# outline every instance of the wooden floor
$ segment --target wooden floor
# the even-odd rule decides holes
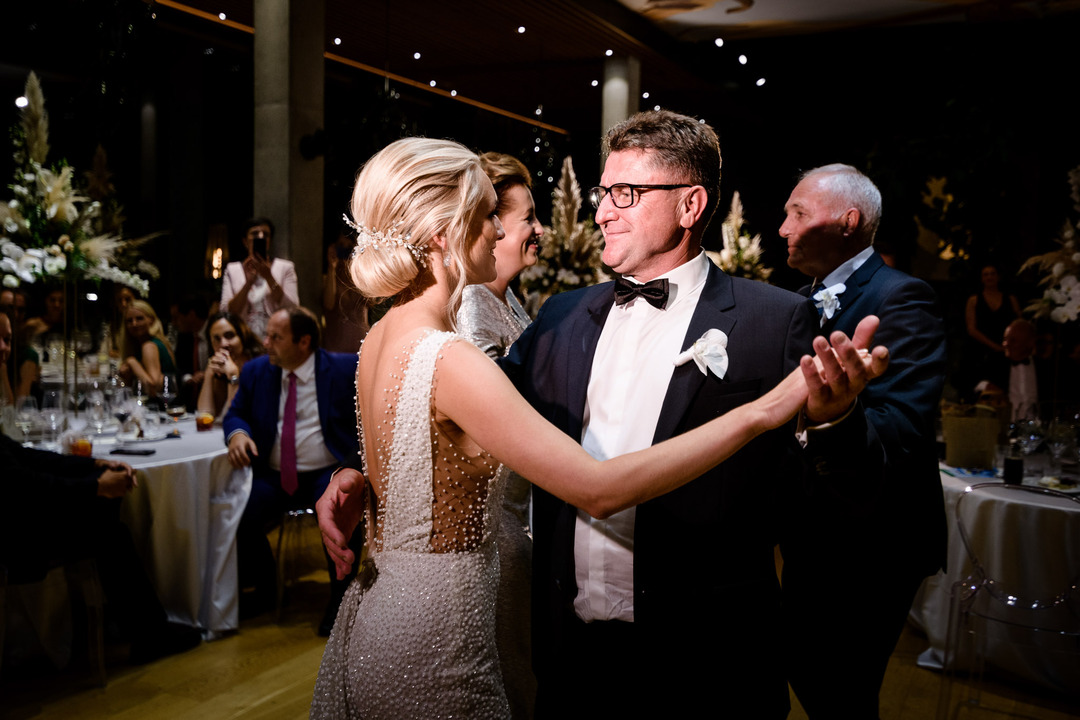
[[[300,720],[307,717],[312,691],[325,641],[316,634],[328,591],[324,572],[311,572],[294,588],[280,624],[271,613],[244,623],[236,634],[202,645],[191,651],[144,666],[127,665],[124,646],[110,646],[107,688],[88,687],[88,676],[73,669],[60,672],[42,668],[4,668],[0,678],[0,719],[13,720],[32,718],[75,720],[114,718],[137,720]],[[890,662],[881,696],[881,720],[930,720],[935,716],[940,676],[916,666],[915,659],[926,646],[925,639],[910,628],[903,635]],[[997,686],[989,698],[1006,710],[1019,712],[1037,720],[1063,720],[1080,717],[1080,709],[1049,697]],[[793,696],[790,720],[803,720],[807,717]]]

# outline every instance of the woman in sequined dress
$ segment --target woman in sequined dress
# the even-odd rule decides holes
[[[479,156],[481,165],[494,187],[497,199],[496,211],[506,235],[495,246],[496,278],[488,282],[465,286],[457,317],[458,332],[494,359],[503,356],[531,321],[510,285],[523,269],[536,264],[543,227],[537,219],[528,169],[516,157],[489,151]],[[531,664],[531,588],[532,542],[529,529],[530,483],[512,471],[506,479],[497,540],[500,564],[500,574],[496,615],[496,638],[504,686],[513,719],[532,718],[537,685]]]
[[[367,163],[356,181],[351,207],[358,235],[351,270],[356,285],[367,297],[393,297],[396,303],[366,337],[357,368],[357,407],[365,482],[368,562],[346,593],[323,658],[311,707],[312,718],[509,718],[495,646],[495,602],[499,572],[496,539],[505,463],[541,487],[599,518],[677,488],[728,457],[756,435],[790,421],[806,401],[808,382],[819,388],[843,378],[865,381],[885,369],[882,352],[864,359],[846,339],[835,347],[847,370],[823,341],[817,340],[818,367],[808,359],[771,392],[689,432],[644,450],[600,462],[534,411],[487,356],[452,331],[464,285],[496,278],[494,246],[505,235],[497,213],[495,192],[474,153],[451,141],[409,138],[390,144]],[[341,528],[357,526],[359,492],[346,493],[333,481],[319,505],[329,504]],[[341,553],[345,537],[326,535],[328,547],[341,572],[351,559]]]

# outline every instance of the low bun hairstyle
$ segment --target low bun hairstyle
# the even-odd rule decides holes
[[[349,273],[360,292],[370,298],[391,298],[403,302],[418,295],[433,283],[431,249],[434,236],[444,236],[451,262],[446,272],[453,289],[447,311],[452,328],[466,279],[463,271],[467,258],[468,232],[478,211],[487,179],[476,154],[454,141],[420,138],[405,138],[392,143],[377,153],[364,165],[357,178],[351,202],[351,213],[356,224],[374,233],[392,234],[418,248],[425,258],[421,263],[409,248],[398,246],[367,246],[364,252],[354,251]]]

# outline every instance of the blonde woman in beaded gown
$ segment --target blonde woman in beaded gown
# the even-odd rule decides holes
[[[537,264],[539,243],[544,231],[536,216],[529,172],[521,161],[508,154],[489,152],[480,155],[481,165],[494,187],[497,199],[497,213],[506,235],[495,246],[496,279],[466,286],[457,315],[458,333],[495,359],[502,357],[531,321],[510,285],[523,269]],[[510,472],[506,478],[496,541],[499,553],[500,569],[496,611],[496,638],[503,683],[513,719],[522,720],[532,718],[536,692],[536,680],[532,670],[531,626],[532,542],[529,526],[531,484],[516,473]]]
[[[831,387],[839,377],[859,387],[885,368],[882,352],[863,358],[846,338],[833,352],[819,338],[817,367],[809,358],[773,391],[694,430],[647,449],[602,462],[592,459],[577,443],[541,418],[521,397],[489,357],[453,332],[453,319],[465,284],[495,279],[495,245],[505,234],[496,212],[496,196],[474,153],[451,141],[410,138],[393,143],[373,157],[359,174],[350,207],[359,233],[351,271],[358,288],[369,297],[395,297],[396,303],[364,339],[357,370],[357,410],[367,494],[368,562],[346,593],[324,655],[311,707],[312,718],[508,718],[510,714],[501,679],[495,640],[495,607],[500,565],[495,542],[505,463],[550,492],[599,517],[673,490],[725,459],[759,433],[786,423],[807,399],[807,388]]]

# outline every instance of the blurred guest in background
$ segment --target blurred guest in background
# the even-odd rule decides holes
[[[999,387],[1006,387],[1009,365],[1005,357],[1002,341],[1006,327],[1015,319],[1020,317],[1020,306],[1016,297],[1003,291],[1000,287],[1000,276],[997,266],[988,263],[982,267],[980,277],[982,286],[980,291],[968,298],[965,313],[965,321],[968,338],[965,362],[962,366],[971,374],[970,378],[958,386],[970,388],[976,381],[987,380]]]
[[[176,343],[173,347],[181,389],[181,402],[188,408],[193,408],[203,382],[203,373],[210,356],[210,345],[206,334],[209,306],[205,297],[195,292],[184,296],[177,304],[175,320],[177,333]]]
[[[25,323],[25,331],[28,339],[39,337],[43,340],[45,335],[62,333],[64,329],[63,323],[65,308],[65,294],[63,289],[54,288],[47,291],[43,300],[43,311],[41,315],[27,319]]]
[[[207,362],[198,399],[198,411],[212,414],[217,419],[222,418],[229,408],[239,385],[240,372],[246,362],[265,353],[265,348],[240,318],[227,312],[219,312],[207,320],[205,334],[213,352]]]
[[[324,349],[333,352],[357,352],[361,342],[369,329],[367,301],[355,287],[348,273],[348,263],[354,243],[347,234],[341,233],[327,251],[328,270],[323,279],[323,291]]]
[[[509,155],[491,152],[480,155],[481,165],[494,187],[497,199],[496,211],[506,234],[495,244],[496,278],[490,282],[465,286],[457,316],[458,332],[494,359],[501,358],[531,321],[509,285],[524,268],[535,264],[543,228],[536,217],[529,172],[522,162]],[[531,483],[511,471],[507,481],[497,539],[500,559],[500,577],[496,615],[496,636],[504,686],[514,719],[532,717],[537,683],[532,671],[530,634],[532,545],[529,526]]]
[[[274,226],[268,218],[252,218],[244,226],[243,245],[248,254],[243,261],[231,262],[226,266],[223,281],[221,300],[221,309],[242,317],[258,338],[265,334],[269,317],[278,310],[295,307],[299,301],[297,276],[293,262],[271,256],[271,251]]]
[[[921,581],[945,564],[946,524],[937,456],[935,424],[946,364],[944,331],[934,292],[926,283],[887,266],[872,244],[881,218],[881,194],[871,180],[853,167],[836,163],[805,172],[785,205],[786,218],[778,233],[787,240],[789,265],[814,280],[801,293],[812,298],[820,314],[820,334],[826,337],[837,330],[850,334],[868,314],[881,318],[875,340],[889,348],[890,362],[887,372],[867,385],[853,411],[865,414],[868,457],[857,482],[833,471],[828,462],[817,465],[812,478],[791,498],[781,546],[784,562],[782,580],[790,684],[811,719],[873,719],[879,717],[879,692],[885,670]],[[880,572],[860,573],[854,568],[879,568]]]
[[[154,395],[161,391],[164,375],[176,374],[176,362],[164,334],[164,329],[151,304],[141,300],[134,300],[128,305],[120,343],[122,360],[118,370],[122,379],[127,383],[141,382],[147,394]]]
[[[40,359],[37,352],[28,341],[25,328],[27,297],[26,292],[19,287],[0,291],[0,312],[5,312],[11,325],[11,339],[10,356],[7,362],[6,377],[14,398],[28,396],[35,392],[40,373]]]

